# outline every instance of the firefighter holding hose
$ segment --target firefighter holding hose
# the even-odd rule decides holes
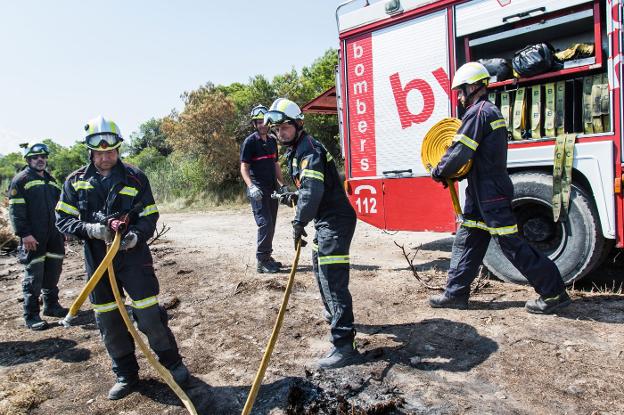
[[[118,285],[122,287],[131,300],[132,313],[139,329],[147,336],[150,346],[163,366],[168,369],[176,382],[183,386],[189,378],[189,373],[182,360],[174,337],[168,326],[167,312],[158,304],[159,284],[154,272],[151,253],[147,243],[154,233],[159,215],[148,179],[142,171],[121,161],[118,150],[123,140],[117,124],[100,116],[89,121],[85,128],[86,133],[85,142],[90,154],[90,163],[71,174],[64,184],[61,198],[56,208],[56,224],[60,231],[83,240],[87,275],[89,279],[107,252],[106,243],[112,240],[113,235],[106,223],[110,218],[128,214],[129,225],[113,263]],[[112,368],[117,378],[107,397],[112,400],[120,399],[130,394],[138,382],[138,365],[135,354],[135,345],[118,310],[108,278],[102,278],[89,296],[101,336],[112,362]]]
[[[496,238],[505,256],[526,278],[540,296],[536,300],[527,301],[525,308],[529,313],[549,314],[569,304],[571,300],[566,291],[560,272],[554,263],[520,237],[511,206],[513,195],[513,186],[507,171],[507,130],[505,121],[499,109],[487,99],[487,85],[490,75],[482,64],[470,61],[458,69],[453,79],[452,88],[459,91],[459,100],[466,110],[459,129],[453,143],[436,167],[431,170],[433,180],[443,183],[455,176],[462,166],[472,159],[474,164],[467,175],[468,184],[465,195],[464,218],[454,240],[446,289],[443,294],[430,297],[430,306],[437,308],[467,308],[471,282],[475,279],[491,238]]]
[[[290,197],[288,201],[296,204],[295,218],[292,222],[295,247],[302,237],[306,235],[305,226],[313,220],[316,233],[312,250],[312,262],[324,307],[326,319],[330,325],[333,346],[327,356],[317,362],[317,368],[334,368],[352,364],[359,355],[355,346],[355,334],[352,298],[348,288],[349,280],[349,250],[356,223],[356,215],[347,198],[340,179],[332,156],[321,143],[303,130],[303,115],[296,103],[284,98],[278,98],[271,106],[264,119],[266,124],[276,128],[279,142],[288,147],[287,154],[288,171],[298,190],[298,198]]]

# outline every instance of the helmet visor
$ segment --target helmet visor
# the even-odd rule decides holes
[[[261,120],[263,119],[265,114],[267,111],[268,110],[264,107],[257,107],[251,110],[251,119],[254,120],[258,119]]]
[[[264,124],[269,126],[282,124],[286,122],[293,121],[290,117],[286,116],[285,112],[279,111],[272,110],[274,111],[268,111],[264,116]]]
[[[48,146],[44,144],[40,143],[33,145],[25,150],[24,155],[26,157],[28,157],[36,155],[49,155],[50,152]]]
[[[86,138],[86,143],[88,147],[93,150],[101,151],[105,151],[112,150],[120,146],[122,141],[117,135],[113,134],[103,133],[105,134],[99,134],[91,135]]]

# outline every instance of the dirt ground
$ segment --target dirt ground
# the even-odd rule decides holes
[[[351,283],[361,359],[355,366],[318,372],[306,368],[329,349],[328,327],[322,318],[320,298],[310,267],[310,249],[305,247],[282,331],[253,411],[259,414],[624,414],[624,297],[617,290],[573,291],[574,304],[557,316],[532,316],[523,311],[524,302],[535,295],[528,287],[483,280],[479,291],[473,295],[469,311],[430,309],[426,299],[434,292],[425,288],[414,276],[395,241],[415,254],[418,274],[436,287],[444,283],[452,241],[451,234],[415,233],[389,234],[359,222],[351,252]],[[161,285],[161,302],[169,310],[171,326],[193,378],[187,391],[201,415],[240,413],[276,317],[288,274],[255,274],[255,226],[248,208],[212,212],[162,215],[160,220],[172,228],[153,247],[155,264]],[[21,324],[21,268],[12,256],[3,255],[0,264],[0,414],[186,414],[185,408],[140,356],[141,379],[139,390],[121,401],[108,401],[105,395],[114,378],[91,311],[84,305],[76,326],[66,329],[54,325],[42,332],[27,331]],[[60,282],[62,303],[68,307],[84,283],[81,245],[71,246]],[[292,261],[293,253],[288,211],[280,211],[274,256],[285,263]]]

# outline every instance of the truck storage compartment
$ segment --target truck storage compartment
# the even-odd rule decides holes
[[[456,36],[463,36],[512,23],[525,19],[557,11],[588,2],[587,0],[544,0],[537,2],[533,0],[482,0],[470,2],[456,6]]]

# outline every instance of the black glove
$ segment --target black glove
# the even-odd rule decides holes
[[[434,169],[431,169],[431,178],[435,181],[442,184],[444,188],[447,188],[448,187],[447,180],[443,177],[436,174],[436,168],[432,168]]]
[[[285,194],[280,197],[280,203],[285,205],[289,207],[293,207],[296,206],[298,200],[298,196],[295,192],[291,192]]]
[[[301,238],[303,237],[307,237],[307,234],[304,228],[304,225],[300,224],[299,222],[293,221],[292,223],[293,227],[293,231],[294,245],[295,249],[297,249],[297,245],[300,240],[301,242],[301,246],[303,247],[307,245],[306,241]]]

